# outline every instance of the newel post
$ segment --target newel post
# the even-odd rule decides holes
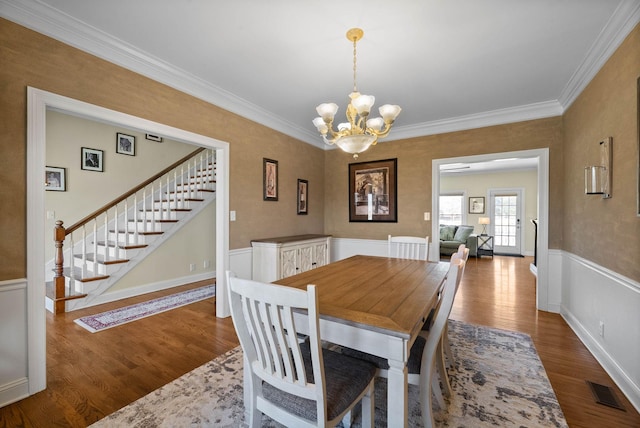
[[[66,235],[66,231],[63,226],[63,221],[59,220],[55,222],[54,232],[55,252],[55,257],[54,278],[53,278],[55,294],[54,299],[54,313],[65,313],[65,299],[66,295],[65,288],[65,278],[63,274],[64,259],[63,252],[63,246]]]

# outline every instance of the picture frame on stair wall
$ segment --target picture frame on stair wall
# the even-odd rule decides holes
[[[116,151],[117,153],[131,156],[135,156],[135,147],[136,143],[135,140],[135,136],[129,135],[122,133],[117,133],[116,138]]]
[[[45,191],[66,191],[66,168],[47,166],[45,168]]]
[[[82,147],[81,150],[81,169],[90,171],[103,172],[104,168],[103,155],[104,151],[90,148]]]

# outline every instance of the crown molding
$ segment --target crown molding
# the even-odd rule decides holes
[[[550,117],[562,115],[563,111],[562,107],[559,102],[554,100],[510,108],[501,109],[480,113],[433,121],[412,125],[395,128],[393,130],[393,139],[396,140],[472,129]]]
[[[139,50],[135,47],[104,32],[88,25],[37,0],[1,0],[0,16],[154,80],[297,139],[322,149],[330,149],[314,131],[303,128],[233,94],[175,66]],[[581,92],[640,20],[640,3],[635,0],[623,0],[591,48],[585,59],[564,88],[558,100],[554,100],[451,118],[394,128],[392,138],[396,140],[503,124],[561,115]]]
[[[617,49],[624,40],[640,21],[640,3],[636,0],[623,0],[620,4],[595,41],[589,50],[582,63],[573,74],[559,96],[559,101],[565,111],[575,100],[586,87]]]
[[[171,87],[280,132],[323,149],[324,144],[312,130],[306,130],[247,101],[188,72],[148,54],[127,43],[36,0],[1,0],[0,16],[86,52],[167,85]]]

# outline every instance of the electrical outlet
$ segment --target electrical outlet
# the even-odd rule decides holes
[[[605,322],[601,321],[599,323],[599,333],[600,337],[604,337],[604,323]]]
[[[203,263],[203,267],[206,269],[210,267],[210,262],[209,260],[205,260]]]
[[[194,272],[196,269],[196,265],[195,263],[191,263],[189,266],[190,272]]]
[[[430,221],[430,212],[424,212],[424,221]]]

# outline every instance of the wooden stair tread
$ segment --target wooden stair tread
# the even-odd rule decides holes
[[[55,302],[72,300],[86,297],[88,295],[85,293],[74,293],[61,297],[55,298],[55,287],[54,283],[50,281],[45,283],[45,292],[46,296]]]
[[[85,276],[83,276],[82,268],[73,268],[73,272],[74,274],[73,279],[82,282],[88,282],[101,280],[109,278],[109,275],[100,275],[89,272],[85,272]],[[63,275],[66,277],[71,278],[71,268],[63,268]],[[89,275],[94,275],[92,276],[87,276]]]
[[[125,263],[129,262],[129,259],[113,259],[105,260],[105,257],[102,255],[98,255],[97,258],[97,262],[101,264],[107,265]],[[86,256],[86,260],[89,262],[93,262],[95,259],[95,254],[93,253],[87,253]],[[81,254],[75,254],[74,257],[79,258],[83,257],[82,256]]]
[[[148,246],[147,244],[131,244],[117,243],[113,241],[108,241],[105,245],[105,241],[97,241],[98,245],[102,246],[113,247],[117,247],[123,250],[144,248]]]
[[[136,233],[139,235],[145,236],[150,235],[160,235],[165,233],[162,231],[150,231],[142,232],[140,231]],[[122,233],[122,234],[126,233],[133,234],[136,232],[127,231],[123,230],[119,230],[118,233]],[[115,233],[115,230],[111,230],[108,232],[112,233]],[[134,222],[137,220],[130,220],[130,222]]]

